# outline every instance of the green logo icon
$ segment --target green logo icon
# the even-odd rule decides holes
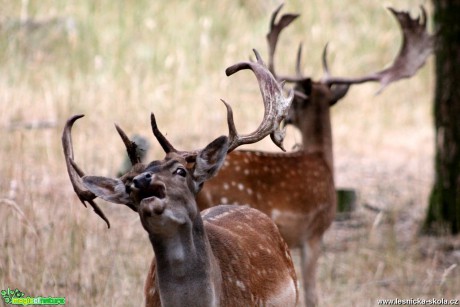
[[[8,288],[7,290],[3,290],[2,289],[1,294],[6,304],[12,304],[13,298],[20,298],[24,297],[24,293],[18,290],[19,289],[11,290]]]
[[[6,290],[1,290],[1,294],[3,299],[6,304],[17,305],[27,306],[28,305],[65,305],[66,301],[65,297],[31,297],[29,296],[25,297],[25,294],[16,288],[14,291],[9,288]]]

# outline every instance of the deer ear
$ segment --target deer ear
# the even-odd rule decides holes
[[[228,138],[225,136],[221,136],[209,144],[202,150],[198,153],[193,171],[193,176],[195,181],[200,184],[208,180],[214,176],[219,170],[223,164],[226,156],[229,144],[228,143]]]
[[[114,179],[105,177],[93,176],[84,176],[82,179],[85,186],[93,193],[97,196],[109,202],[120,204],[127,204],[131,203],[130,199],[125,187],[124,183],[119,179]]]

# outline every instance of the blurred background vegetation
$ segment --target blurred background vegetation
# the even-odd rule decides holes
[[[151,139],[149,115],[154,110],[160,126],[176,147],[186,149],[201,147],[219,135],[226,134],[225,109],[219,99],[223,98],[234,106],[236,125],[242,133],[256,128],[263,115],[257,82],[249,72],[227,78],[224,73],[226,67],[249,58],[252,47],[257,49],[267,58],[265,37],[271,13],[281,2],[260,0],[242,1],[124,1],[0,0],[0,218],[0,289],[17,288],[31,296],[65,296],[69,306],[139,306],[143,300],[142,287],[153,252],[136,214],[130,210],[99,201],[112,223],[110,231],[94,213],[80,205],[67,177],[60,141],[63,124],[68,117],[77,113],[87,114],[74,128],[75,160],[89,174],[114,175],[126,153],[113,127],[115,121],[129,134],[138,133]],[[337,185],[358,188],[360,207],[350,221],[335,223],[326,238],[319,272],[319,295],[322,306],[374,306],[377,298],[412,297],[459,297],[458,243],[418,238],[415,234],[425,212],[433,174],[433,132],[431,112],[433,69],[431,60],[415,77],[390,86],[383,94],[374,97],[378,84],[354,86],[346,98],[333,108],[333,122]],[[389,64],[398,50],[401,38],[395,20],[384,8],[389,5],[418,14],[421,3],[431,12],[430,2],[410,0],[393,1],[294,0],[286,3],[283,12],[297,12],[302,16],[282,34],[276,58],[277,71],[284,74],[294,73],[295,55],[299,41],[304,45],[303,73],[319,80],[322,73],[320,57],[324,45],[329,41],[330,67],[334,75],[355,76],[377,70]],[[287,149],[300,141],[299,135],[291,128],[286,139]],[[163,154],[154,143],[149,159],[160,158]],[[268,140],[251,147],[277,150]]]

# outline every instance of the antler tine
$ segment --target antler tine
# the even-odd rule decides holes
[[[398,54],[391,66],[381,71],[357,78],[351,78],[329,77],[324,82],[329,85],[334,84],[358,84],[373,81],[378,81],[382,85],[378,92],[379,93],[387,86],[391,83],[404,78],[408,78],[414,75],[424,64],[427,58],[433,50],[434,40],[434,36],[428,33],[426,27],[426,10],[421,5],[421,16],[417,18],[412,18],[408,12],[401,12],[392,8],[388,8],[395,17],[400,27],[403,34],[403,41]]]
[[[269,53],[269,62],[268,67],[271,73],[276,77],[274,66],[274,56],[280,32],[299,16],[299,14],[286,14],[282,15],[278,23],[275,22],[279,12],[284,5],[285,4],[280,4],[276,10],[272,14],[270,22],[270,30],[266,36],[268,45]]]
[[[296,60],[296,73],[298,77],[303,77],[302,74],[301,64],[302,48],[302,43],[300,43],[298,48]]]
[[[222,99],[221,100],[224,104],[227,110],[227,122],[229,130],[229,139],[231,140],[235,139],[238,135],[234,122],[233,117],[233,111],[231,107],[227,102]]]
[[[279,80],[280,80],[291,83],[301,82],[307,78],[302,74],[301,62],[302,52],[302,43],[300,43],[297,51],[296,60],[295,71],[296,69],[296,76],[284,76],[286,75],[281,76],[279,75],[275,77]],[[306,95],[300,92],[296,91],[293,93],[297,96],[302,99],[306,99]]]
[[[346,95],[351,85],[352,84],[329,84],[330,88],[331,88],[332,96],[330,102],[330,106],[332,106],[336,103]],[[324,76],[323,75],[322,82],[327,84],[327,80],[330,79],[331,74],[330,73],[328,64],[327,59],[327,55],[328,47],[329,43],[326,43],[323,50],[322,57],[323,72]]]
[[[129,158],[132,165],[133,166],[138,163],[141,162],[140,159],[139,155],[137,153],[137,144],[129,139],[123,130],[116,124],[115,125],[116,129],[122,140],[125,145],[128,155]]]
[[[65,125],[61,139],[68,173],[70,179],[74,190],[82,204],[86,207],[86,202],[88,202],[95,212],[98,215],[104,220],[110,229],[110,223],[106,216],[96,203],[93,201],[97,196],[85,188],[80,178],[85,175],[84,174],[74,161],[73,144],[72,146],[71,130],[73,125],[75,121],[84,116],[85,115],[75,115],[68,119]]]
[[[322,61],[324,77],[325,79],[330,78],[330,74],[328,65],[327,60],[327,56],[328,44],[330,43],[326,43],[323,50],[322,57]]]
[[[166,138],[160,131],[158,128],[155,117],[153,111],[151,114],[151,125],[152,131],[157,140],[158,141],[165,152],[166,153],[174,152],[178,152]]]
[[[151,125],[153,133],[156,138],[162,147],[166,154],[173,152],[178,154],[182,156],[187,162],[194,162],[196,157],[198,153],[198,151],[180,151],[174,148],[172,145],[161,132],[158,128],[155,117],[153,111],[151,114]]]
[[[254,48],[254,51],[258,62],[242,62],[234,65],[226,69],[226,75],[229,76],[243,69],[249,69],[253,71],[258,81],[261,94],[263,98],[265,109],[263,120],[257,129],[251,134],[241,136],[237,134],[233,119],[232,111],[230,106],[224,102],[227,108],[227,116],[229,128],[229,146],[228,153],[241,145],[254,143],[260,140],[269,134],[273,142],[284,151],[282,144],[285,135],[285,131],[280,128],[280,124],[286,116],[294,95],[291,89],[288,97],[284,97],[282,88],[275,78],[263,64],[262,60],[258,52]]]

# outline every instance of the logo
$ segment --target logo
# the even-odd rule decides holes
[[[25,294],[16,288],[16,289],[11,291],[9,287],[7,290],[1,290],[1,295],[3,299],[6,304],[17,305],[27,306],[28,305],[65,305],[66,301],[65,297],[31,297],[29,296],[25,297]]]

